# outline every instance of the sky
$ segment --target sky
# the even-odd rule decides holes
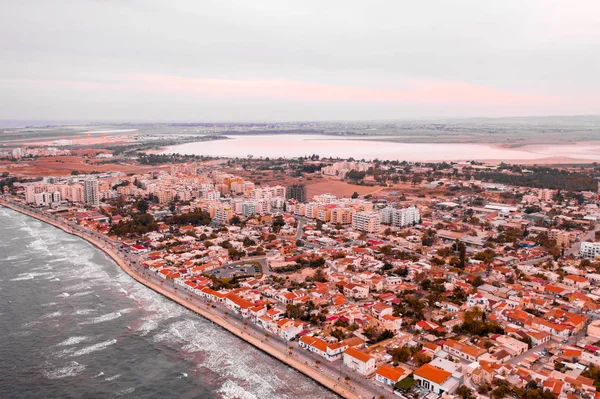
[[[317,1],[249,0],[19,0],[0,3],[0,119],[38,120],[149,121],[187,121],[387,120],[450,117],[486,117],[548,115],[600,115],[600,0],[507,0],[497,1],[463,0],[444,1],[412,0],[321,0]]]

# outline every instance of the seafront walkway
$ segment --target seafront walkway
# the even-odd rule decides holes
[[[167,280],[142,266],[143,256],[135,255],[123,248],[123,244],[104,235],[84,228],[78,225],[31,207],[3,198],[0,204],[55,226],[67,232],[81,237],[107,253],[124,271],[137,281],[215,323],[259,349],[267,353],[345,398],[354,399],[394,398],[395,396],[391,388],[364,377],[342,365],[342,360],[330,362],[321,357],[261,328],[249,319],[235,313],[221,304],[207,300],[174,284],[173,280]],[[290,388],[293,392],[293,382]]]

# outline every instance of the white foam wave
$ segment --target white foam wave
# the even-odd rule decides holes
[[[79,297],[88,295],[93,293],[93,291],[84,291],[82,292],[77,292],[72,294],[71,296],[74,297]]]
[[[116,343],[117,341],[116,339],[112,339],[107,341],[102,342],[92,345],[88,346],[74,352],[73,352],[72,356],[78,356],[85,355],[90,353],[99,351],[103,350],[112,345]]]
[[[122,390],[115,393],[115,396],[119,397],[133,393],[135,391],[135,387],[131,387]]]
[[[61,311],[55,311],[57,312],[50,313],[45,315],[41,317],[41,319],[45,319],[59,317],[63,314],[62,313]]]
[[[120,317],[124,314],[128,313],[133,309],[124,309],[117,311],[93,318],[83,322],[79,323],[80,325],[95,324],[113,320]]]
[[[12,279],[9,281],[18,281],[29,280],[34,279],[34,276],[31,274],[26,274]]]
[[[116,375],[109,377],[105,378],[104,381],[112,381],[122,376],[120,375],[122,374],[116,374]]]
[[[104,372],[101,372],[99,373],[92,378],[97,378],[104,375]]]
[[[258,396],[254,395],[253,393],[249,392],[234,382],[228,379],[223,385],[218,391],[218,392],[222,394],[224,399],[258,399]]]
[[[85,370],[85,365],[80,364],[74,361],[72,361],[67,363],[64,367],[55,368],[43,370],[43,374],[46,378],[51,379],[58,379],[75,376],[79,374]]]
[[[70,346],[78,344],[83,342],[87,342],[91,340],[92,340],[92,338],[87,336],[72,336],[74,337],[70,337],[67,339],[56,345],[59,346]]]
[[[87,315],[95,312],[97,310],[95,309],[79,309],[75,311],[75,315]]]
[[[66,292],[62,293],[58,295],[56,296],[60,298],[65,298],[70,296],[70,294]]]

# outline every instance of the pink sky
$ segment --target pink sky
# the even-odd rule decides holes
[[[326,84],[280,79],[255,79],[237,80],[189,78],[169,75],[135,74],[130,77],[132,83],[141,90],[161,91],[203,97],[216,97],[224,99],[263,99],[310,102],[361,102],[439,104],[449,103],[466,105],[521,104],[525,105],[536,104],[555,104],[561,101],[558,97],[506,91],[464,82],[421,80],[410,79],[402,83],[402,89],[390,89]]]

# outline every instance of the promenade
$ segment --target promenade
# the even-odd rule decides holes
[[[344,398],[355,399],[395,398],[391,388],[380,385],[353,372],[341,365],[341,360],[332,363],[287,341],[276,335],[271,334],[219,304],[209,302],[205,299],[177,287],[172,281],[164,279],[142,267],[139,256],[134,255],[121,248],[122,244],[103,235],[83,228],[76,224],[71,223],[18,203],[1,200],[1,205],[57,227],[68,233],[81,237],[103,251],[114,260],[123,271],[140,283],[220,326],[241,339],[293,368]]]

